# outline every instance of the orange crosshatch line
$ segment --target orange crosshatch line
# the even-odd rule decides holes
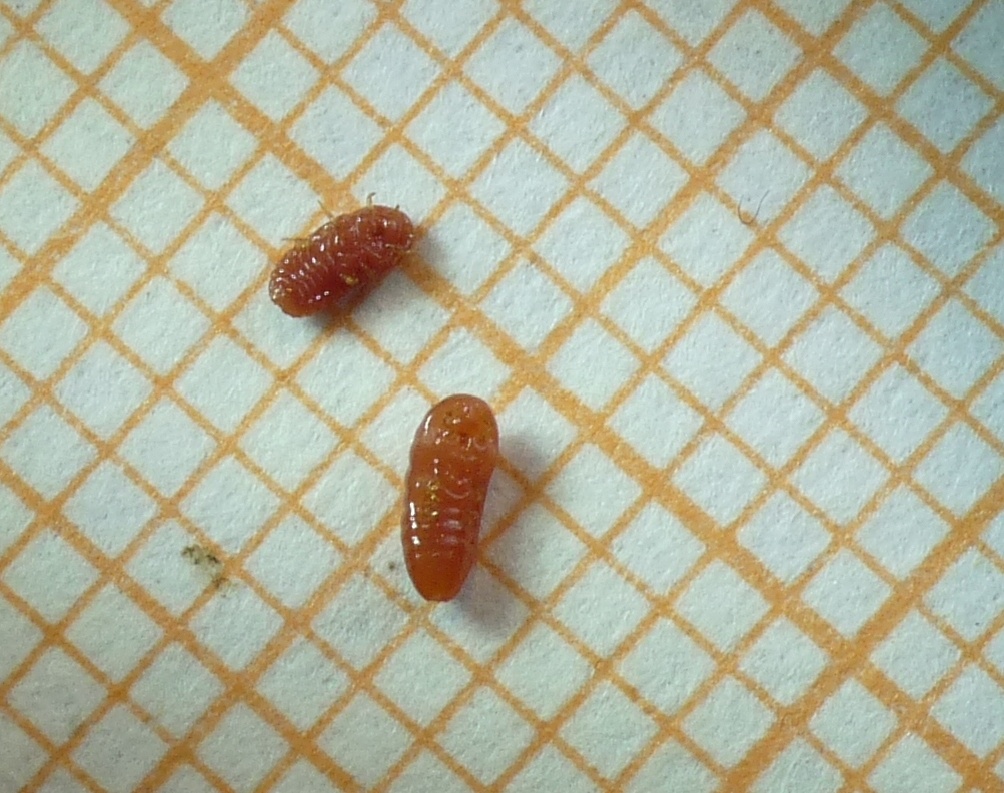
[[[43,747],[49,759],[24,788],[36,791],[55,768],[64,768],[87,790],[103,790],[73,759],[92,726],[120,705],[147,724],[168,747],[143,784],[155,791],[186,763],[222,792],[232,789],[201,757],[197,748],[235,703],[247,703],[290,747],[257,787],[269,791],[300,758],[308,758],[335,786],[353,790],[354,779],[320,748],[320,737],[356,694],[366,694],[411,733],[411,744],[373,789],[389,791],[418,756],[426,751],[474,790],[504,790],[546,745],[553,746],[599,789],[622,790],[663,745],[676,740],[717,775],[724,789],[745,789],[772,765],[797,734],[843,774],[845,789],[870,790],[870,776],[904,734],[918,733],[960,777],[964,788],[983,787],[1004,752],[1000,745],[981,761],[930,716],[930,708],[971,662],[1003,688],[1004,676],[984,656],[984,648],[1004,623],[1004,613],[976,642],[967,642],[922,599],[964,552],[976,545],[1001,569],[1004,563],[979,537],[1004,503],[1001,480],[965,515],[957,518],[912,479],[919,462],[960,422],[1001,455],[1004,443],[972,416],[974,402],[1004,369],[1000,356],[962,398],[955,398],[905,352],[949,300],[959,302],[1002,340],[1004,327],[963,289],[1002,239],[1001,223],[983,250],[954,277],[948,277],[899,237],[900,225],[942,180],[952,184],[988,218],[1000,217],[1000,207],[960,169],[962,154],[1001,118],[1004,100],[993,82],[952,51],[951,43],[990,0],[973,1],[941,34],[933,35],[907,8],[889,5],[929,47],[892,93],[882,98],[831,54],[834,46],[876,1],[854,0],[826,34],[817,39],[767,0],[740,1],[701,43],[693,47],[641,0],[619,3],[578,52],[572,52],[516,0],[506,0],[454,58],[448,58],[404,16],[404,0],[380,1],[363,33],[332,63],[326,63],[285,27],[285,15],[296,0],[244,1],[250,18],[210,63],[202,62],[160,16],[171,0],[146,8],[133,0],[107,0],[132,27],[92,75],[82,75],[34,29],[56,3],[46,0],[24,18],[0,6],[14,32],[0,50],[1,59],[19,42],[30,41],[78,84],[70,98],[31,140],[0,116],[0,129],[21,151],[0,175],[0,189],[26,162],[35,161],[79,203],[69,222],[29,260],[0,232],[0,244],[26,265],[0,296],[0,323],[17,310],[38,285],[45,285],[87,322],[89,334],[44,382],[36,380],[1,348],[0,361],[31,386],[31,397],[2,429],[1,442],[41,406],[49,406],[97,451],[56,498],[45,501],[0,460],[0,478],[35,515],[30,525],[0,557],[0,594],[42,632],[44,639],[0,684],[0,712]],[[528,615],[483,663],[433,620],[435,610],[401,591],[372,561],[398,527],[395,508],[358,545],[350,546],[302,504],[334,461],[351,453],[396,487],[401,477],[363,442],[363,433],[405,388],[431,403],[439,397],[417,374],[462,327],[513,367],[491,401],[502,416],[526,387],[538,391],[579,432],[537,481],[530,480],[509,461],[501,465],[523,493],[485,534],[481,561]],[[446,187],[422,224],[431,229],[453,207],[462,204],[509,244],[509,253],[467,298],[418,256],[407,267],[421,294],[453,315],[408,364],[401,364],[349,315],[322,329],[289,367],[279,367],[239,331],[238,321],[261,290],[278,251],[228,205],[227,198],[267,157],[273,157],[335,210],[355,205],[352,197],[367,171],[397,145]],[[248,589],[282,617],[282,627],[245,669],[233,671],[197,641],[188,621],[220,593],[209,586],[177,617],[128,574],[129,563],[163,525],[174,521],[199,544],[220,550],[181,507],[207,473],[232,456],[277,498],[279,507],[237,553],[222,555],[226,578]],[[704,192],[738,213],[742,208],[717,184],[717,177],[753,133],[770,130],[811,172],[783,210],[767,222],[754,221],[754,241],[715,283],[705,289],[655,244]],[[841,547],[856,551],[855,535],[897,486],[903,486],[953,528],[934,553],[905,581],[898,580],[867,553],[854,554],[892,593],[857,636],[847,639],[799,601],[808,584]],[[102,684],[108,695],[65,745],[56,746],[6,700],[46,650],[55,648],[65,653]],[[765,372],[782,372],[826,417],[790,460],[774,470],[725,420]],[[941,290],[902,335],[886,340],[840,293],[885,242],[897,242]],[[102,438],[59,402],[53,387],[100,341],[108,345],[153,384],[150,396],[112,435]],[[943,154],[894,112],[896,102],[939,56],[945,58],[995,101],[992,109],[950,153]],[[904,368],[949,410],[906,461],[898,464],[847,416],[851,407],[895,364]],[[829,285],[781,244],[778,232],[823,184],[869,220],[877,233],[844,271]],[[473,198],[472,186],[501,152],[518,139],[565,179],[568,187],[530,235],[516,235]],[[771,348],[718,302],[738,275],[764,250],[772,250],[818,291],[818,299]],[[519,114],[508,111],[464,72],[464,65],[506,20],[517,20],[560,56],[560,64],[539,95]],[[155,278],[165,278],[214,325],[164,374],[157,373],[113,331],[114,323]],[[531,504],[545,506],[587,551],[544,602],[524,590],[486,554]],[[262,275],[220,312],[170,271],[171,260],[215,213],[224,217],[262,253]],[[572,74],[581,77],[625,118],[621,129],[596,160],[578,174],[535,137],[529,124]],[[632,10],[686,55],[684,64],[636,110],[591,71],[588,56]],[[848,525],[838,525],[796,488],[789,478],[834,430],[841,430],[882,465],[888,478]],[[696,309],[652,352],[644,349],[601,310],[603,300],[642,259],[651,256],[699,296]],[[646,118],[697,67],[711,75],[746,116],[703,167],[694,166]],[[752,347],[760,359],[720,408],[711,410],[661,367],[665,355],[709,312]],[[487,785],[438,744],[446,725],[485,686],[534,728],[534,737],[499,778]],[[667,619],[714,659],[715,670],[675,714],[664,714],[620,672],[620,665],[660,619]],[[388,120],[340,73],[387,24],[405,33],[441,71],[412,106],[396,121]],[[892,218],[884,221],[836,177],[836,168],[880,121],[923,157],[932,173]],[[337,549],[343,558],[305,607],[289,608],[244,569],[246,561],[289,516],[297,516]],[[163,632],[140,663],[115,683],[63,634],[109,583],[119,587]],[[590,662],[596,673],[545,721],[496,679],[496,672],[537,625],[545,625]],[[883,352],[840,404],[832,404],[782,356],[828,307],[836,307]],[[407,137],[407,127],[454,80],[506,125],[462,178],[455,178]],[[286,390],[339,440],[298,486],[288,492],[241,447],[241,440]],[[599,656],[551,611],[597,562],[604,562],[643,594],[649,610],[611,656]],[[109,560],[61,511],[85,481],[104,462],[112,462],[156,504],[157,512],[117,558]],[[220,431],[176,390],[175,383],[218,338],[225,338],[272,376],[270,384],[232,432]],[[689,181],[641,234],[592,184],[634,133],[642,133],[687,173]],[[533,247],[560,215],[580,196],[592,201],[631,241],[617,263],[587,293],[581,293]],[[394,373],[393,382],[352,427],[339,424],[297,380],[319,352],[349,332]],[[656,733],[615,777],[609,780],[561,734],[578,709],[603,683],[610,683],[656,723]],[[165,497],[119,454],[119,446],[166,399],[214,442],[212,450],[173,497]],[[398,648],[422,630],[431,636],[470,674],[470,680],[424,728],[378,687],[375,677]],[[100,574],[60,620],[50,625],[3,580],[4,571],[46,529],[53,529]],[[753,8],[801,48],[802,57],[762,102],[751,102],[710,63],[708,55],[730,27]],[[344,181],[327,174],[287,134],[304,110],[334,85],[385,131]],[[831,536],[830,548],[786,586],[738,541],[738,531],[779,491],[816,517]],[[186,734],[176,738],[129,696],[130,689],[173,642],[181,645],[221,682],[223,690]],[[866,108],[869,114],[826,161],[818,162],[793,137],[770,122],[805,77],[822,67]],[[53,277],[54,266],[100,221],[119,235],[148,268],[103,317],[96,316]],[[768,611],[727,654],[675,612],[674,603],[712,562],[723,559],[767,601]],[[702,428],[665,469],[654,467],[613,430],[609,421],[646,377],[654,375],[703,420]],[[705,553],[667,593],[654,591],[616,556],[612,544],[651,501],[677,516],[705,546]],[[360,670],[348,663],[313,629],[314,620],[361,574],[409,618],[405,627]],[[133,135],[136,142],[96,190],[84,192],[40,150],[85,98],[94,100]],[[765,476],[767,484],[723,531],[670,480],[709,438],[721,435]],[[302,636],[353,681],[312,727],[299,732],[257,688],[266,671]],[[682,729],[685,719],[729,676],[739,679],[776,718],[761,740],[733,768],[724,768]],[[641,486],[642,493],[598,539],[547,494],[548,485],[588,445],[593,445]],[[523,349],[477,307],[524,259],[547,275],[575,307],[534,353]],[[154,161],[165,163],[203,203],[161,255],[152,255],[109,211]],[[939,627],[960,651],[959,659],[921,702],[911,700],[868,659],[913,608]],[[794,705],[783,708],[739,666],[743,655],[781,615],[828,654],[827,668]],[[546,366],[587,317],[631,352],[639,365],[601,410],[590,410]],[[852,769],[808,729],[819,707],[850,678],[899,715],[896,726],[864,766]],[[166,148],[210,99],[256,136],[257,148],[217,191],[207,191]],[[172,111],[144,130],[100,91],[101,79],[139,40],[152,44],[188,80]],[[228,82],[233,69],[273,30],[320,75],[285,119],[274,123]]]

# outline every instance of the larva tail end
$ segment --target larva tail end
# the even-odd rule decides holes
[[[309,301],[305,301],[299,292],[282,269],[278,268],[272,273],[268,288],[269,296],[273,303],[287,316],[298,318],[308,316],[317,312],[320,308]]]

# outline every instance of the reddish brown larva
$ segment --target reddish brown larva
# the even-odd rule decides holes
[[[492,412],[487,403],[473,396],[458,393],[431,407],[418,429],[411,450],[410,465],[406,480],[405,513],[402,528],[404,558],[410,578],[421,596],[429,601],[448,601],[458,594],[474,563],[483,510],[488,488],[498,457],[498,428]]]
[[[339,303],[357,290],[371,286],[384,274],[399,263],[414,241],[414,228],[410,219],[398,209],[379,205],[372,205],[355,212],[338,216],[321,226],[307,238],[298,242],[288,251],[272,273],[269,285],[269,294],[274,303],[288,315],[298,317],[316,313]]]

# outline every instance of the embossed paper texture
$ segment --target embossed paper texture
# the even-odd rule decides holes
[[[4,0],[0,5],[0,792],[278,793],[507,791],[984,793],[1004,789],[1004,8],[1003,0],[587,0]],[[483,396],[497,412],[504,457],[491,485],[478,566],[456,602],[432,606],[417,598],[403,568],[398,533],[408,445],[424,411],[439,398],[460,390]],[[292,321],[267,300],[267,273],[287,244],[369,197],[411,214],[422,231],[416,253],[369,295],[336,317]]]

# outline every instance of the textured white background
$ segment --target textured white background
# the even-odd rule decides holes
[[[683,0],[386,0],[5,0],[0,10],[0,791],[279,791],[795,791],[990,791],[1004,787],[1004,49],[1002,0]],[[497,408],[504,455],[486,514],[482,561],[458,601],[434,608],[417,600],[404,574],[396,534],[410,435],[430,403],[453,391],[475,391]],[[267,268],[291,238],[369,196],[406,209],[425,229],[417,255],[363,302],[335,321],[291,321],[268,303]]]

